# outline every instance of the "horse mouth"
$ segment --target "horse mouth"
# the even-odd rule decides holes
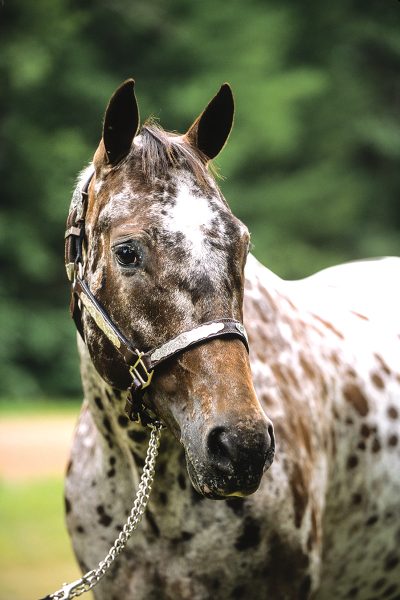
[[[221,478],[217,476],[212,472],[203,475],[198,472],[189,453],[185,452],[186,456],[187,470],[193,487],[200,495],[208,499],[217,500],[224,500],[231,497],[246,497],[256,492],[260,485],[263,473],[268,469],[273,459],[273,455],[268,457],[264,468],[261,473],[251,475],[251,477],[240,480],[232,476],[228,478]]]

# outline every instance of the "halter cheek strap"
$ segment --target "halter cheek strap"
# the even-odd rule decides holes
[[[143,352],[134,347],[118,328],[100,303],[95,297],[83,277],[83,246],[85,219],[88,196],[88,189],[95,170],[91,170],[90,174],[82,187],[81,196],[81,202],[74,206],[68,217],[65,239],[65,261],[68,278],[71,282],[71,298],[70,311],[79,332],[84,340],[82,320],[82,309],[85,308],[100,329],[122,356],[129,369],[132,380],[128,393],[126,411],[130,419],[135,421],[140,420],[144,425],[156,421],[157,417],[152,412],[143,402],[143,393],[151,383],[154,371],[158,366],[172,357],[197,345],[216,338],[229,337],[235,337],[241,340],[249,351],[247,335],[243,324],[234,319],[223,318],[200,324],[189,330],[179,334],[159,347]]]

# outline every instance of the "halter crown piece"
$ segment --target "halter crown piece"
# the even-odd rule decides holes
[[[151,383],[155,368],[168,359],[196,345],[215,338],[228,337],[238,337],[249,351],[247,334],[242,323],[230,318],[223,318],[200,324],[192,329],[179,334],[159,347],[143,352],[133,346],[116,325],[93,294],[84,278],[84,261],[85,219],[87,207],[89,186],[94,174],[93,166],[81,188],[80,197],[69,213],[65,235],[65,265],[68,278],[71,283],[71,296],[70,311],[81,337],[85,342],[82,320],[82,312],[85,308],[97,325],[123,357],[132,378],[125,410],[132,421],[141,421],[144,426],[158,421],[157,417],[143,402],[144,391]]]

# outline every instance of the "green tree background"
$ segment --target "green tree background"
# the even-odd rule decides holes
[[[338,0],[332,3],[325,0],[258,0],[219,2],[212,0],[116,0],[112,2],[88,0],[5,0],[0,7],[0,42],[1,118],[0,177],[2,186],[0,224],[0,397],[78,396],[80,388],[73,327],[68,314],[68,290],[63,263],[64,224],[76,173],[89,161],[98,142],[105,105],[114,88],[129,76],[135,77],[142,116],[156,115],[166,129],[184,131],[223,81],[230,81],[235,92],[237,107],[234,133],[218,164],[226,179],[220,184],[235,213],[247,223],[252,231],[255,255],[281,277],[296,278],[341,261],[385,254],[400,254],[400,111],[400,3],[396,0]]]

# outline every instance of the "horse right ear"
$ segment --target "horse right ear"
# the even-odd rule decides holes
[[[103,128],[103,141],[106,152],[107,160],[111,165],[115,165],[129,153],[133,140],[139,128],[139,112],[134,90],[135,83],[133,79],[128,79],[115,91],[110,100],[106,110]]]
[[[219,91],[210,102],[203,112],[198,117],[186,133],[187,140],[195,146],[209,159],[213,159],[223,148],[229,136],[232,127],[234,115],[234,101],[232,91],[229,84],[225,83],[221,87]]]

